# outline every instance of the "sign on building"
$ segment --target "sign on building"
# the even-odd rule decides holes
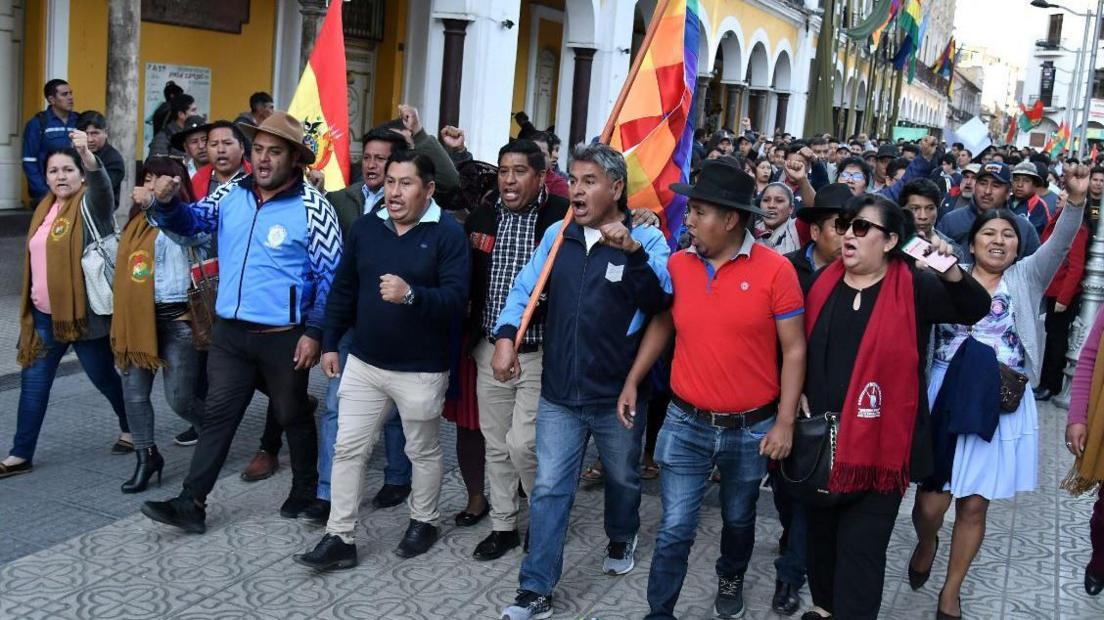
[[[199,114],[207,118],[210,111],[211,69],[207,67],[177,65],[147,62],[145,66],[145,77],[143,99],[144,129],[143,140],[147,157],[149,144],[156,132],[152,120],[154,111],[165,101],[163,90],[168,81],[172,81],[187,94],[193,97]]]

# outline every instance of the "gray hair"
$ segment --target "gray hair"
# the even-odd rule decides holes
[[[581,144],[572,149],[569,165],[575,162],[593,162],[603,169],[604,173],[611,182],[622,181],[627,183],[627,168],[624,158],[621,153],[607,145],[599,143],[592,144]]]

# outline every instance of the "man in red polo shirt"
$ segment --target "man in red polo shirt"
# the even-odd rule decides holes
[[[762,215],[753,205],[754,179],[724,158],[705,162],[696,185],[672,184],[671,190],[689,197],[686,224],[693,247],[672,256],[668,263],[674,291],[673,307],[650,323],[618,403],[618,415],[628,428],[635,424],[636,387],[674,336],[675,342],[672,381],[673,398],[656,444],[655,458],[661,467],[663,514],[657,537],[648,584],[649,618],[673,618],[695,536],[705,479],[716,464],[721,472],[723,529],[720,556],[716,565],[719,582],[714,611],[720,618],[737,618],[743,614],[743,577],[752,553],[759,483],[766,473],[767,459],[782,459],[789,453],[795,416],[804,378],[806,344],[803,329],[803,297],[796,273],[788,259],[755,242],[749,231],[752,215]]]

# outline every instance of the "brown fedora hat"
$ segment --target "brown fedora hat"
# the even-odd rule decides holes
[[[291,143],[303,155],[303,164],[308,165],[315,161],[315,153],[304,141],[304,130],[301,121],[284,111],[276,110],[258,126],[239,121],[238,125],[251,141],[255,140],[256,133],[261,132],[281,138]]]

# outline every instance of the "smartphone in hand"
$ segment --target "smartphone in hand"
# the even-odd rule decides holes
[[[918,260],[923,260],[930,267],[934,270],[940,273],[944,273],[958,262],[958,258],[953,255],[947,256],[936,253],[931,243],[919,236],[914,236],[903,246],[903,252]]]

